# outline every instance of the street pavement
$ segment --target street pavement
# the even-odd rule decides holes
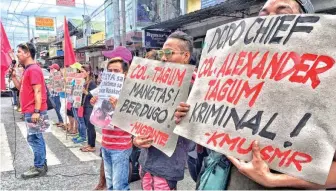
[[[99,170],[101,162],[99,155],[99,149],[101,146],[101,130],[97,128],[96,153],[82,153],[79,149],[83,144],[74,144],[71,140],[71,136],[67,137],[65,131],[53,125],[51,131],[43,134],[46,142],[47,158],[49,170],[46,176],[42,177],[25,180],[21,179],[21,174],[26,171],[29,167],[33,165],[33,153],[26,140],[26,127],[23,121],[20,119],[21,115],[17,112],[13,110],[11,98],[7,97],[1,97],[0,144],[0,165],[1,178],[0,190],[88,190],[92,190],[98,182],[99,178]],[[195,183],[190,177],[188,170],[186,168],[184,180],[178,183],[178,190],[193,190],[195,187]],[[141,190],[140,180],[130,184],[131,190]],[[48,112],[49,117],[52,121],[57,122],[56,112],[52,110]]]

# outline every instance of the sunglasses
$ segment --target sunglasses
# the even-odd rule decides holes
[[[178,54],[182,54],[185,52],[181,51],[174,51],[170,49],[161,49],[163,50],[158,50],[157,53],[159,59],[161,59],[164,55],[166,58],[170,58],[172,55],[176,54],[180,53]]]

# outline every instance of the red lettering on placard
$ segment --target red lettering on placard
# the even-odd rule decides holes
[[[288,150],[281,150],[281,149],[271,145],[267,145],[259,149],[262,158],[265,162],[270,164],[276,162],[277,166],[283,168],[288,167],[293,164],[297,171],[302,171],[303,165],[310,163],[313,159],[309,154],[296,151]],[[223,133],[216,131],[214,132],[209,132],[205,133],[206,139],[207,139],[206,144],[207,146],[217,148],[223,149],[227,149],[232,152],[236,152],[238,154],[243,155],[252,154],[252,149],[253,141],[247,141],[247,139],[240,136],[232,136],[227,133]]]
[[[198,78],[211,76],[213,71],[212,72],[212,67],[214,62],[216,58],[216,56],[214,57],[210,57],[205,59],[199,70],[198,74]]]
[[[148,135],[152,138],[154,143],[159,144],[157,145],[165,146],[169,138],[169,134],[163,132],[153,128],[153,127],[146,125],[143,124],[139,122],[136,122],[133,126],[131,133],[135,133],[137,135]]]
[[[214,73],[217,78],[216,79],[231,75],[232,76],[245,76],[248,78],[252,78],[254,74],[257,79],[263,80],[267,78],[276,81],[280,81],[286,79],[290,82],[306,84],[310,80],[312,89],[317,88],[320,83],[320,75],[331,69],[335,63],[335,59],[329,56],[305,53],[301,55],[296,52],[290,52],[278,53],[276,52],[272,54],[268,51],[261,54],[260,52],[248,52],[242,51],[238,53],[228,53],[223,62],[218,69],[214,67],[215,57],[206,58],[198,74],[198,77],[206,77],[210,76]],[[218,85],[217,83],[211,82],[210,86]],[[312,62],[309,66],[308,62]],[[244,80],[249,81],[245,77]],[[216,86],[217,89],[221,87]],[[209,100],[209,93],[207,97]]]
[[[310,163],[312,161],[312,157],[309,155],[305,153],[298,152],[294,152],[291,157],[287,160],[287,162],[285,166],[287,167],[291,164],[293,163],[298,171],[302,171],[302,167],[301,163]]]

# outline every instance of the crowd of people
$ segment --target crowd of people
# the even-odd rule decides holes
[[[178,181],[184,180],[185,165],[188,164],[190,173],[197,184],[195,189],[201,190],[210,188],[219,190],[230,189],[259,189],[282,188],[307,188],[311,189],[336,188],[336,162],[333,162],[326,184],[320,185],[287,175],[272,171],[260,157],[260,149],[258,144],[255,140],[252,147],[253,159],[249,162],[244,162],[202,147],[183,137],[179,137],[177,145],[173,154],[170,158],[152,145],[153,139],[148,136],[133,136],[117,127],[102,129],[102,146],[101,151],[102,159],[100,179],[96,189],[121,190],[129,190],[129,159],[134,146],[141,149],[139,160],[139,173],[143,190],[176,190]],[[65,124],[60,113],[60,97],[65,96],[59,93],[51,92],[52,97],[56,105],[56,111],[59,120],[57,124],[76,136],[72,139],[74,143],[82,143],[87,141],[87,145],[80,148],[84,152],[92,152],[96,150],[95,143],[96,135],[95,128],[90,121],[90,117],[93,107],[97,102],[98,98],[89,92],[98,87],[94,79],[94,74],[89,65],[74,64],[71,67],[76,69],[78,73],[82,73],[85,77],[85,83],[83,87],[82,103],[83,111],[72,107],[71,99],[68,99],[67,108],[67,115],[70,124]],[[17,57],[25,69],[22,81],[17,80],[14,71],[12,77],[16,88],[20,90],[20,95],[30,95],[20,101],[25,118],[30,117],[35,120],[42,113],[46,112],[47,106],[46,90],[41,69],[34,65],[35,50],[32,44],[19,44]],[[180,31],[173,33],[168,37],[161,50],[148,52],[145,58],[183,64],[190,64],[193,53],[193,42],[191,37]],[[259,15],[296,14],[313,13],[312,3],[308,0],[267,0]],[[23,178],[35,177],[45,174],[47,170],[44,139],[42,135],[29,135],[28,140],[34,150],[34,167],[22,175]],[[109,60],[105,70],[110,72],[127,74],[131,61],[117,54]],[[181,102],[175,113],[175,120],[178,124],[189,110],[189,105]],[[114,109],[118,101],[116,97],[110,97],[109,101]],[[213,170],[211,178],[203,176],[205,172],[209,171],[209,167]],[[51,65],[51,71],[60,69],[58,65]],[[212,160],[219,166],[206,165]],[[196,156],[190,157],[191,152],[197,152]],[[99,74],[95,74],[97,79]],[[26,99],[35,100],[33,102]]]

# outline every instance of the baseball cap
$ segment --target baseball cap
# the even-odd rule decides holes
[[[295,0],[300,6],[303,10],[305,13],[311,14],[315,12],[314,7],[311,1],[312,0]]]
[[[59,70],[60,68],[58,64],[55,63],[51,65],[50,64],[49,69],[54,69]]]
[[[78,62],[75,63],[71,65],[70,64],[70,68],[72,68],[80,70],[82,69],[82,65]]]
[[[126,47],[120,46],[118,48],[117,46],[114,50],[110,51],[102,51],[103,55],[106,57],[110,58],[121,57],[124,61],[129,63],[132,59],[133,56],[132,55],[131,51],[129,51]]]

